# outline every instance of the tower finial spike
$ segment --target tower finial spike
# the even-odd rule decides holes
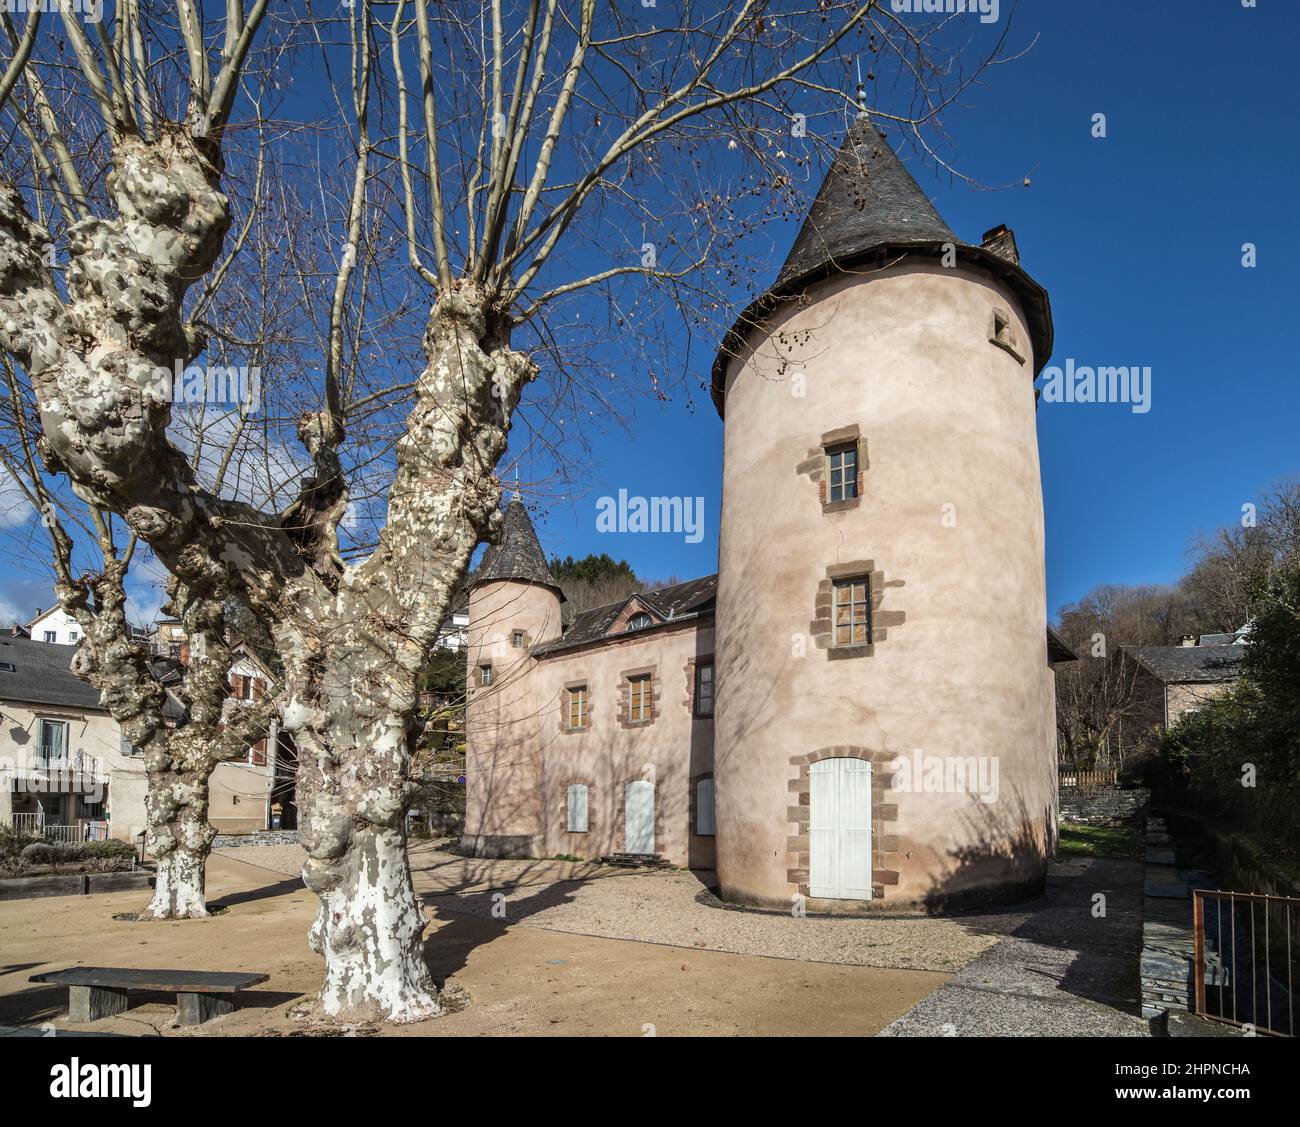
[[[858,108],[857,119],[862,121],[870,116],[867,108],[865,88],[862,78],[860,57],[855,59],[857,79],[856,90],[856,99]]]

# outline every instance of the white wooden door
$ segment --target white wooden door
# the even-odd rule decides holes
[[[818,761],[810,766],[810,895],[816,898],[871,900],[871,763],[857,758],[833,758]]]
[[[637,854],[653,854],[655,850],[654,815],[655,790],[654,784],[646,780],[637,780],[628,784],[626,789],[625,806],[626,852]]]

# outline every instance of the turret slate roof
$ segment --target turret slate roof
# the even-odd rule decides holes
[[[537,583],[554,589],[563,601],[564,596],[549,568],[532,522],[524,505],[518,498],[513,498],[505,509],[503,526],[498,541],[487,548],[479,567],[470,580],[471,585],[487,581],[514,580]]]
[[[1032,335],[1036,368],[1045,365],[1052,351],[1052,323],[1048,295],[1004,249],[961,242],[952,232],[885,139],[866,116],[860,116],[847,133],[788,256],[772,287],[743,312],[725,337],[713,367],[712,396],[720,415],[724,414],[725,377],[729,360],[743,353],[745,335],[785,299],[797,296],[812,284],[834,274],[908,255],[939,257],[947,244],[953,244],[958,260],[982,266],[1011,289],[1019,298]]]

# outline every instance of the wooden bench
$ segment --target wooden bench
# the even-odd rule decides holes
[[[235,1009],[234,993],[268,979],[268,974],[237,972],[217,972],[90,967],[75,967],[69,969],[32,975],[28,981],[67,985],[69,989],[69,1019],[78,1023],[91,1022],[123,1012],[127,1008],[129,991],[173,992],[177,998],[177,1018],[180,1025],[197,1025]]]

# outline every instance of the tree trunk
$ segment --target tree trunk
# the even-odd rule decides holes
[[[423,953],[424,916],[414,894],[403,828],[368,826],[355,830],[345,855],[326,871],[309,867],[307,881],[322,901],[311,935],[312,948],[325,957],[326,971],[320,998],[325,1014],[344,1020],[383,1020],[405,1024],[440,1015],[442,1011]]]
[[[158,864],[153,899],[141,915],[142,919],[192,919],[208,917],[205,899],[205,864],[217,832],[207,822],[210,764],[199,770],[177,771],[170,761],[165,765],[150,761],[162,757],[159,752],[146,752],[148,791],[146,797],[146,845]]]
[[[294,644],[289,627],[282,630],[289,696],[282,718],[298,743],[301,841],[309,856],[303,878],[322,900],[311,942],[327,963],[321,1004],[328,1015],[349,1020],[419,1021],[442,1012],[423,957],[424,916],[414,894],[405,848],[405,813],[417,788],[410,778],[410,737],[418,676],[436,643],[440,625],[476,546],[500,525],[500,484],[493,471],[506,446],[511,412],[536,368],[525,354],[510,349],[507,327],[487,315],[482,295],[466,284],[439,298],[430,315],[417,401],[397,448],[397,469],[388,500],[388,521],[375,552],[364,564],[347,572],[333,601],[297,610],[299,620],[327,624],[308,645]]]

